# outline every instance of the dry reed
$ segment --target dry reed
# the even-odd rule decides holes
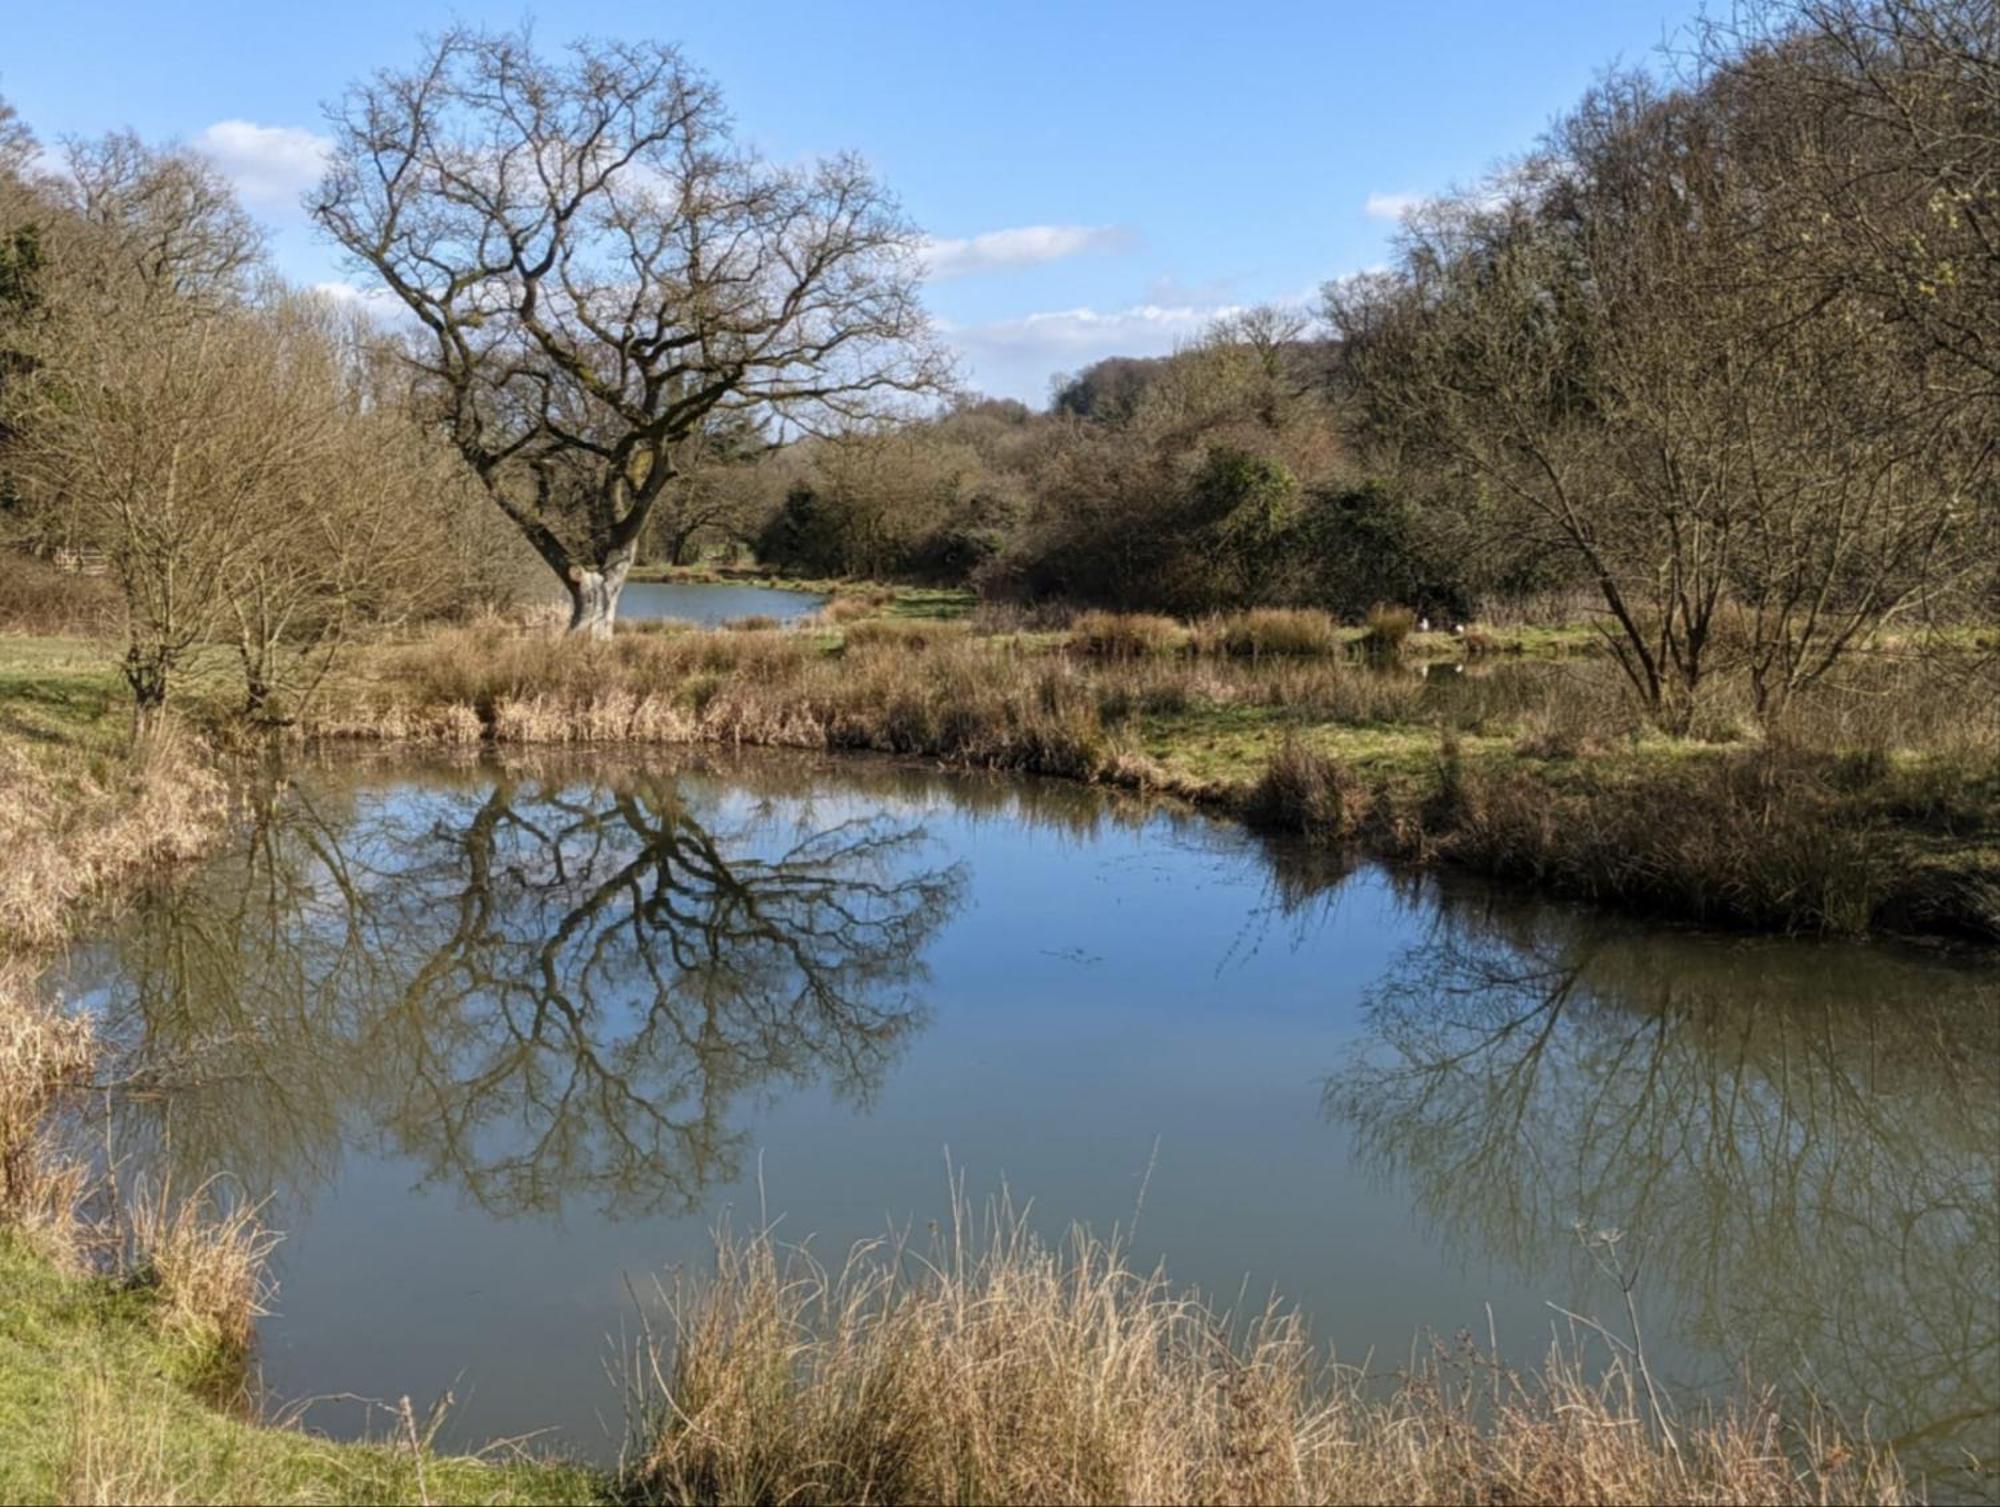
[[[261,1225],[258,1205],[221,1196],[214,1181],[182,1196],[168,1186],[135,1192],[126,1210],[131,1232],[131,1266],[136,1278],[154,1292],[156,1317],[165,1329],[232,1367],[246,1359],[253,1345],[256,1320],[266,1312],[270,1289],[266,1271],[268,1257],[280,1238]]]
[[[1186,639],[1185,631],[1175,619],[1157,614],[1092,611],[1077,615],[1067,632],[1067,647],[1074,654],[1113,659],[1132,659],[1175,652]]]
[[[0,944],[27,949],[51,945],[63,936],[75,908],[110,891],[132,875],[158,863],[191,857],[206,845],[226,811],[226,787],[196,743],[170,726],[160,727],[127,760],[107,770],[79,763],[56,774],[12,745],[0,744],[0,854]]]
[[[1081,1232],[1049,1245],[1003,1206],[977,1225],[960,1204],[951,1231],[921,1255],[897,1241],[859,1247],[836,1273],[766,1237],[719,1240],[713,1276],[666,1290],[667,1330],[635,1366],[640,1434],[627,1471],[630,1495],[657,1502],[1221,1503],[1226,1502],[1901,1502],[1907,1495],[1893,1460],[1812,1425],[1794,1431],[1766,1399],[1682,1420],[1656,1409],[1624,1358],[1587,1365],[1583,1344],[1554,1349],[1539,1375],[1514,1375],[1489,1356],[1438,1354],[1401,1378],[1374,1378],[1322,1355],[1295,1314],[1275,1304],[1238,1318],[1131,1265],[1122,1246]]]
[[[74,1266],[80,1258],[77,1218],[87,1179],[85,1164],[61,1150],[48,1133],[49,1122],[63,1095],[88,1081],[95,1059],[95,1037],[90,1017],[64,1011],[38,996],[28,967],[0,960],[0,1223],[26,1237],[39,1252],[63,1266]]]

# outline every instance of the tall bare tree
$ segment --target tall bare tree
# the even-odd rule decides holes
[[[572,599],[572,629],[607,635],[643,528],[674,473],[676,448],[715,415],[764,412],[806,429],[869,417],[897,396],[934,390],[949,376],[917,296],[916,234],[891,197],[858,161],[842,156],[802,170],[770,166],[734,143],[717,89],[668,45],[576,43],[559,60],[537,55],[527,34],[454,28],[430,45],[419,67],[353,88],[332,115],[336,148],[311,210],[333,237],[404,304],[420,326],[407,351],[429,378],[443,424],[494,500],[562,579]]]

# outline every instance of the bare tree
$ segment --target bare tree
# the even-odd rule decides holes
[[[263,233],[238,203],[228,182],[199,155],[184,149],[150,147],[129,131],[65,143],[68,205],[90,233],[81,244],[95,252],[94,286],[102,294],[127,300],[142,295],[156,318],[175,308],[184,315],[211,312],[243,298],[259,269],[263,251]]]
[[[258,350],[245,363],[252,378],[234,421],[266,436],[283,436],[277,460],[250,509],[249,530],[221,587],[228,605],[223,637],[237,649],[246,712],[254,721],[291,721],[312,697],[356,631],[451,607],[464,577],[448,560],[465,499],[455,494],[463,468],[423,434],[364,359],[364,316],[340,309],[319,296],[273,295],[254,316]]]
[[[1327,303],[1370,426],[1402,464],[1433,467],[1462,486],[1472,511],[1495,529],[1559,552],[1602,594],[1607,641],[1639,694],[1670,729],[1687,730],[1702,685],[1725,664],[1748,670],[1760,712],[1773,714],[1879,626],[1950,589],[1977,562],[1976,496],[1994,447],[1934,357],[1906,340],[1864,281],[1845,275],[1817,207],[1802,206],[1787,180],[1814,119],[1785,78],[1745,90],[1725,76],[1671,90],[1628,74],[1595,89],[1535,155],[1478,191],[1441,201],[1408,219],[1397,273],[1331,287]]]
[[[443,423],[493,499],[566,583],[574,629],[607,635],[642,529],[674,473],[675,449],[716,414],[770,412],[805,428],[862,418],[898,395],[935,390],[948,375],[917,297],[916,233],[861,163],[843,156],[800,171],[767,165],[734,144],[717,90],[667,45],[576,43],[560,61],[536,55],[527,35],[456,28],[431,45],[420,67],[353,88],[332,116],[336,150],[311,210],[333,238],[401,300],[422,327],[408,351],[430,379]]]

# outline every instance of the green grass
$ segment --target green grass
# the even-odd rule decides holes
[[[111,751],[130,729],[130,697],[108,646],[88,639],[0,634],[0,736],[30,747],[60,745],[92,751]]]
[[[1278,746],[1291,737],[1373,779],[1422,779],[1434,775],[1441,743],[1437,729],[1422,723],[1386,723],[1357,726],[1333,722],[1305,721],[1281,708],[1238,703],[1197,706],[1182,712],[1140,715],[1129,723],[1140,750],[1174,775],[1197,784],[1244,787],[1254,784]],[[1484,761],[1508,757],[1509,739],[1500,737],[1462,737],[1462,753]]]
[[[554,1503],[604,1500],[608,1479],[577,1467],[528,1459],[485,1461],[426,1453],[420,1460],[408,1445],[336,1443],[297,1429],[260,1426],[225,1415],[197,1400],[179,1382],[192,1366],[183,1344],[164,1336],[152,1321],[148,1296],[105,1280],[64,1274],[6,1233],[0,1233],[0,1501],[171,1500],[388,1503],[421,1501]]]

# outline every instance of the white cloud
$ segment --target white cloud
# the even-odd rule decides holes
[[[1167,354],[1217,319],[1241,311],[1241,304],[1139,304],[1120,309],[1098,310],[1088,306],[1034,313],[1019,318],[969,326],[946,326],[942,333],[965,356],[973,385],[992,395],[1016,397],[1036,405],[1047,400],[1051,378],[1113,355],[1142,357]]]
[[[941,279],[1000,269],[1042,264],[1088,253],[1116,251],[1130,246],[1134,239],[1126,228],[1115,226],[1083,226],[1037,225],[997,230],[966,238],[927,238],[921,251],[931,276]]]
[[[991,345],[1034,350],[1093,349],[1115,339],[1135,341],[1149,349],[1120,351],[1124,354],[1154,354],[1170,349],[1173,341],[1194,333],[1216,318],[1238,311],[1238,305],[1191,306],[1165,306],[1147,303],[1112,311],[1099,311],[1089,307],[1033,313],[1019,319],[978,326],[963,332]]]
[[[1424,203],[1427,196],[1414,193],[1395,193],[1375,192],[1369,194],[1365,202],[1365,212],[1370,218],[1393,221],[1400,221],[1408,212]]]
[[[325,137],[301,128],[263,125],[232,119],[211,124],[195,138],[195,146],[213,161],[247,203],[265,207],[295,207],[299,197],[319,180],[331,142]]]
[[[362,288],[348,282],[335,280],[314,283],[310,291],[343,308],[358,309],[376,321],[387,321],[400,315],[405,307],[397,296],[385,288]]]

